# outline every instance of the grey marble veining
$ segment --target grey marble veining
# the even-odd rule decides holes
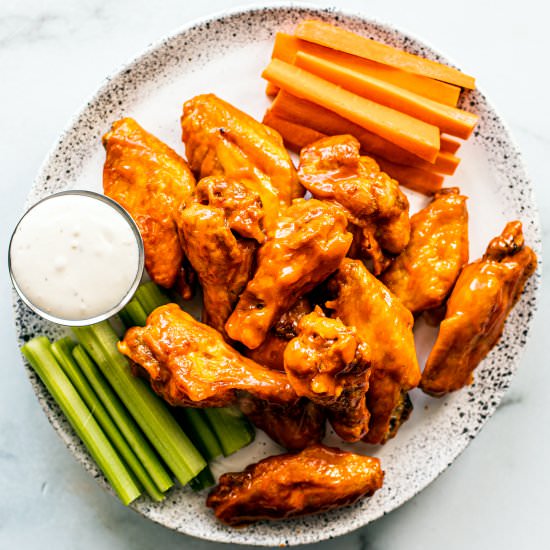
[[[157,3],[53,0],[49,2],[4,0],[0,5],[0,158],[2,162],[2,255],[6,258],[7,240],[21,210],[31,182],[50,145],[76,109],[92,93],[105,76],[145,46],[190,19],[233,6],[229,1],[194,3],[191,7],[178,0]],[[452,467],[415,499],[364,529],[332,541],[319,544],[318,548],[417,549],[538,548],[546,548],[547,492],[550,487],[550,444],[546,436],[550,419],[547,398],[550,371],[546,365],[546,327],[550,321],[549,276],[545,272],[537,320],[521,367],[495,416]],[[3,340],[0,381],[0,548],[111,548],[115,549],[184,548],[213,550],[222,547],[173,533],[125,509],[99,487],[71,457],[44,417],[22,368],[11,323],[10,294],[6,270],[2,271]],[[339,1],[338,6],[391,22],[425,39],[479,77],[480,84],[507,121],[520,146],[535,185],[545,238],[550,228],[550,192],[546,181],[550,114],[545,92],[550,82],[540,63],[545,46],[548,9],[536,0],[499,2],[498,15],[493,7],[469,0],[452,7],[433,1],[410,2],[377,0],[369,2]]]

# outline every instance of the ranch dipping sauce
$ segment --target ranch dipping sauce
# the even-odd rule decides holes
[[[64,324],[82,324],[86,321],[92,322],[116,313],[131,297],[140,281],[143,268],[143,248],[137,228],[127,213],[114,202],[99,194],[81,191],[55,194],[38,203],[27,212],[20,221],[12,237],[9,254],[11,275],[15,288],[30,307],[48,319]]]

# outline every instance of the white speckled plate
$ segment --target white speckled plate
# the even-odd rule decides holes
[[[396,29],[361,17],[308,7],[273,7],[235,11],[193,23],[153,46],[107,81],[66,129],[45,162],[29,194],[28,205],[51,193],[72,187],[101,190],[101,174],[104,155],[100,137],[115,119],[128,115],[136,118],[143,126],[182,153],[179,120],[183,101],[198,93],[213,92],[260,119],[269,102],[264,93],[265,84],[258,75],[269,59],[274,33],[278,30],[290,31],[300,19],[313,17],[339,23],[347,28],[428,58],[445,61],[435,50]],[[525,345],[535,308],[541,268],[527,285],[523,297],[510,315],[503,337],[477,371],[475,385],[440,400],[431,399],[416,391],[411,392],[415,410],[396,438],[383,447],[354,446],[355,450],[380,456],[386,475],[384,487],[372,498],[334,512],[292,521],[260,524],[236,531],[218,524],[204,504],[205,495],[182,488],[172,491],[164,504],[153,504],[144,497],[134,505],[135,509],[156,522],[189,535],[217,541],[263,545],[290,545],[317,541],[343,534],[366,524],[401,505],[429,484],[456,458],[494,412],[509,385]],[[479,90],[465,96],[463,106],[480,114],[480,123],[472,139],[461,148],[462,163],[456,174],[446,184],[458,185],[469,196],[471,259],[479,257],[489,240],[501,231],[506,221],[519,218],[523,223],[527,242],[540,255],[540,230],[534,197],[519,154],[503,122]],[[36,376],[29,370],[31,382],[50,422],[78,460],[106,487],[105,481]],[[15,316],[20,345],[34,335],[59,336],[64,330],[36,317],[19,301],[15,299]],[[279,450],[260,432],[254,445],[215,465],[215,473],[242,468],[248,463]],[[415,329],[420,359],[423,363],[436,332],[421,325]],[[410,192],[413,212],[426,200]]]

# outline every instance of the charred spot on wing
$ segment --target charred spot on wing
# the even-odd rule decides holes
[[[390,439],[395,436],[401,424],[405,422],[409,417],[413,409],[413,405],[408,393],[407,391],[402,391],[400,400],[396,407],[393,409],[389,425],[388,433],[386,439]]]

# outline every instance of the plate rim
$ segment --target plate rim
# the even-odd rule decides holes
[[[362,12],[323,6],[308,2],[292,2],[285,4],[270,2],[236,6],[193,19],[179,26],[152,42],[112,70],[98,85],[69,119],[48,150],[38,170],[27,195],[24,206],[25,210],[37,201],[32,195],[42,184],[48,168],[54,161],[55,153],[70,134],[88,108],[96,103],[108,88],[111,82],[175,38],[207,23],[227,18],[234,18],[255,12],[270,11],[307,10],[328,16],[333,15],[375,26],[384,31],[396,33],[425,48],[451,66],[458,67],[455,61],[429,42],[419,37],[414,33],[379,18],[369,16]],[[531,210],[532,230],[537,242],[529,243],[537,254],[539,260],[536,272],[532,278],[533,315],[528,321],[525,341],[514,356],[510,379],[515,375],[532,337],[534,323],[540,301],[542,266],[542,231],[538,206],[533,185],[522,153],[507,123],[484,93],[482,88],[476,87],[486,107],[495,114],[504,130],[506,144],[517,158],[518,172],[523,174]],[[346,534],[365,526],[409,501],[434,481],[462,454],[473,438],[461,440],[459,450],[451,461],[406,498],[400,499],[388,509],[381,507],[375,516],[358,525],[341,527],[335,526],[331,533],[324,532],[314,539],[303,539],[299,536],[284,542],[285,546],[318,542]],[[79,456],[74,447],[75,433],[70,433],[70,439],[53,417],[52,411],[41,394],[46,391],[24,357],[23,362],[33,390],[49,422],[75,459],[81,464],[88,473],[93,473],[97,467],[86,452],[85,457]],[[237,543],[266,546],[265,542],[255,542],[245,537],[229,540],[225,532],[192,532],[169,526],[145,511],[131,504],[131,509],[148,519],[171,530],[204,540],[233,544]],[[12,291],[12,307],[16,323],[16,337],[20,348],[24,342],[17,324],[19,302],[17,294]],[[508,391],[509,385],[500,396],[494,409],[472,432],[476,437],[498,407],[502,398]],[[101,476],[94,476],[100,485],[114,496],[112,489]]]

